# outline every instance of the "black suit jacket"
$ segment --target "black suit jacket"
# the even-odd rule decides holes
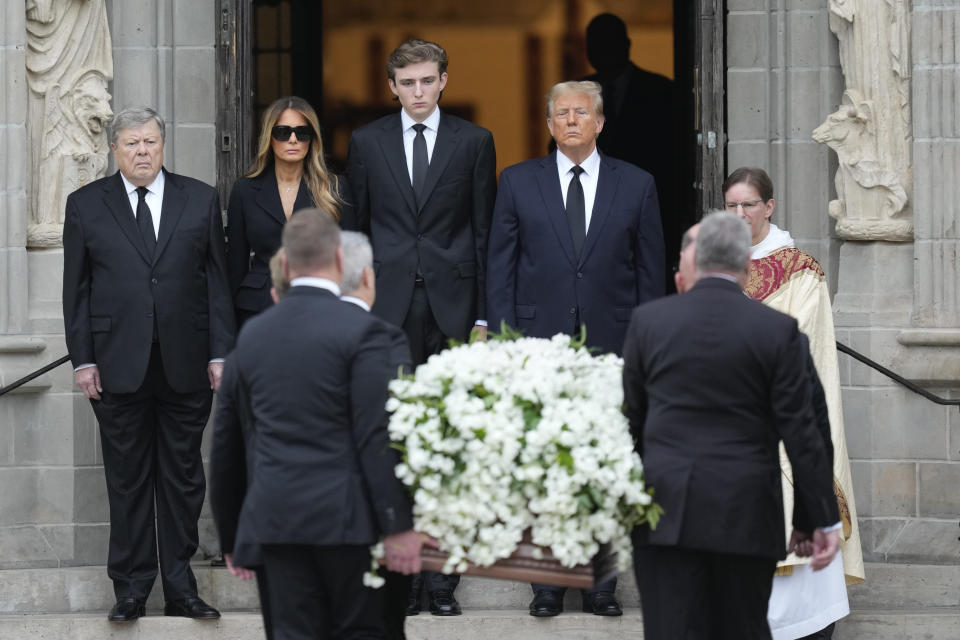
[[[357,129],[351,137],[347,168],[351,203],[344,209],[343,227],[366,232],[371,238],[375,261],[377,296],[373,312],[392,323],[402,325],[409,309],[418,267],[423,276],[431,308],[441,332],[450,337],[465,341],[476,319],[486,319],[485,298],[486,243],[496,190],[496,165],[493,138],[489,131],[441,111],[437,135],[424,188],[426,196],[418,211],[404,153],[401,118],[399,112]]]
[[[103,387],[108,392],[127,393],[137,390],[145,377],[152,346],[154,315],[166,379],[174,391],[187,392],[209,388],[207,365],[210,359],[225,357],[234,344],[234,319],[226,277],[223,227],[219,199],[214,188],[194,179],[166,172],[159,232],[153,260],[149,260],[120,173],[103,178],[72,192],[67,200],[63,235],[64,255],[63,299],[66,341],[74,366],[92,362],[98,366]]]
[[[228,208],[227,233],[228,244],[227,261],[228,278],[235,308],[258,313],[274,304],[270,295],[271,282],[269,268],[269,262],[281,245],[281,233],[286,221],[274,169],[271,164],[259,176],[238,179],[232,188]],[[294,211],[314,205],[306,182],[302,179],[294,206]]]
[[[624,350],[624,390],[627,413],[647,478],[665,512],[656,530],[640,527],[640,542],[723,553],[753,555],[782,560],[786,554],[778,443],[782,440],[793,467],[795,490],[794,528],[803,531],[835,524],[840,519],[833,491],[831,461],[814,416],[809,369],[809,352],[795,320],[746,297],[737,284],[717,278],[704,278],[689,292],[643,305],[634,312]]]
[[[620,353],[630,315],[636,306],[664,294],[664,268],[663,243],[655,185],[649,174],[633,165],[601,155],[597,189],[591,220],[580,256],[576,255],[569,230],[555,153],[512,166],[502,172],[490,235],[488,263],[488,319],[493,330],[498,330],[502,321],[532,337],[549,337],[559,332],[572,333],[577,322],[586,326],[587,344],[607,352]]]
[[[246,567],[258,561],[245,554],[263,544],[353,545],[374,543],[378,535],[405,531],[413,526],[409,496],[392,471],[399,458],[388,442],[386,405],[388,381],[397,375],[397,360],[410,361],[397,342],[396,329],[327,291],[310,287],[293,287],[279,303],[246,323],[226,369],[231,373],[222,387],[214,437],[214,458],[211,471],[212,497],[224,551],[234,548],[236,563]],[[254,434],[244,442],[237,391],[242,386],[246,391]],[[240,470],[244,458],[253,469],[248,483]],[[237,517],[238,497],[246,484],[246,493]]]

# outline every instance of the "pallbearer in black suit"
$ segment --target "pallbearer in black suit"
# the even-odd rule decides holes
[[[365,312],[370,312],[376,298],[376,290],[372,248],[365,234],[353,231],[343,231],[341,235],[341,246],[343,250],[344,270],[341,286],[342,292],[341,299],[354,305]],[[388,640],[402,640],[406,638],[404,629],[408,596],[412,585],[412,577],[395,572],[383,571],[385,579],[384,590],[384,618]],[[409,346],[405,335],[401,328],[381,320],[390,334],[393,347],[391,362],[394,371],[402,370],[407,373],[411,371]]]
[[[271,305],[269,261],[279,248],[282,228],[295,210],[319,205],[339,217],[340,206],[338,179],[326,167],[318,119],[314,109],[302,98],[293,96],[278,99],[267,108],[262,119],[257,155],[249,172],[234,184],[229,200],[227,226],[228,248],[228,275],[239,327],[248,319]]]
[[[247,398],[245,404],[231,402],[238,412],[248,411],[256,432],[246,443],[251,474],[239,517],[232,562],[242,568],[253,558],[246,553],[260,548],[269,586],[274,638],[385,638],[383,590],[365,587],[363,577],[370,565],[369,545],[383,535],[388,569],[408,574],[419,570],[420,535],[411,530],[412,517],[408,493],[392,472],[399,458],[388,442],[386,404],[388,382],[396,375],[394,343],[384,322],[339,299],[339,284],[343,270],[337,223],[325,211],[305,208],[292,217],[283,231],[284,269],[291,286],[278,304],[247,322],[229,359],[236,376],[224,396]],[[215,442],[237,439],[239,414],[218,413]],[[237,487],[242,465],[215,465],[213,483]]]
[[[838,546],[839,513],[833,491],[830,449],[825,444],[826,427],[818,428],[814,387],[808,347],[794,320],[743,295],[750,250],[750,229],[732,213],[718,212],[705,217],[696,236],[696,283],[688,292],[640,306],[633,315],[624,347],[624,391],[627,414],[648,482],[657,489],[657,500],[666,511],[655,530],[638,526],[633,536],[637,581],[641,595],[645,638],[770,639],[766,613],[776,561],[786,556],[778,443],[782,441],[793,468],[795,503],[791,549],[811,555],[814,570],[828,566]],[[689,245],[681,256],[681,289],[689,279]]]
[[[99,422],[111,522],[108,568],[117,600],[109,618],[113,621],[131,620],[141,616],[159,564],[167,614],[212,619],[220,614],[197,597],[197,585],[189,563],[198,546],[198,519],[206,490],[200,447],[214,389],[219,386],[223,359],[234,345],[234,322],[226,276],[222,219],[217,193],[210,185],[162,170],[165,123],[151,108],[133,108],[117,112],[110,125],[111,146],[120,171],[79,189],[67,198],[63,238],[64,252],[63,300],[66,340],[75,371],[76,383],[90,401]]]
[[[447,52],[435,43],[409,39],[392,52],[387,63],[388,84],[402,106],[402,110],[356,130],[351,138],[347,170],[351,196],[344,210],[343,228],[365,232],[370,238],[374,249],[377,295],[373,313],[403,328],[408,336],[414,365],[424,363],[428,356],[445,348],[449,338],[465,341],[474,327],[486,331],[485,290],[486,243],[496,187],[494,142],[489,131],[439,110],[438,101],[447,82]],[[430,573],[426,580],[432,614],[457,615],[461,610],[452,593],[459,578]],[[420,609],[418,592],[414,592],[409,614],[416,614]]]

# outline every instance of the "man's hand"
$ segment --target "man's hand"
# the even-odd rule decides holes
[[[234,576],[242,580],[249,580],[255,576],[255,573],[249,569],[234,565],[232,559],[232,554],[228,553],[224,553],[224,558],[228,571]]]
[[[813,552],[813,544],[811,534],[794,529],[791,534],[788,549],[788,553],[794,553],[800,557],[809,557]]]
[[[222,362],[210,362],[207,371],[211,389],[217,391],[221,383],[222,375],[224,366]]]
[[[425,536],[412,529],[407,531],[384,537],[385,563],[389,570],[407,575],[419,573],[421,569],[420,552]]]
[[[476,324],[471,331],[470,340],[471,342],[475,341],[479,341],[484,342],[487,340],[487,326]]]
[[[81,368],[75,372],[75,382],[87,399],[100,400],[100,394],[103,390],[101,384],[98,368],[95,366]]]
[[[839,546],[839,539],[841,531],[837,529],[829,531],[825,531],[822,529],[816,529],[813,534],[812,543],[813,555],[812,553],[811,567],[815,572],[828,566],[836,554]]]

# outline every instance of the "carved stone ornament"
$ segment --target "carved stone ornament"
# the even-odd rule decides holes
[[[29,90],[28,143],[30,162],[28,195],[30,215],[27,244],[32,247],[52,247],[61,245],[63,220],[66,198],[74,190],[104,175],[108,161],[107,125],[112,115],[108,82],[113,78],[112,49],[104,0],[26,0],[26,18],[27,36],[26,67]]]
[[[829,203],[829,214],[837,220],[836,233],[841,239],[903,241],[914,238],[910,193],[912,189],[910,108],[909,9],[908,0],[830,0],[830,28],[839,38],[840,56],[846,86],[841,107],[813,132],[813,139],[832,148],[838,154],[839,166],[835,180],[838,199]]]

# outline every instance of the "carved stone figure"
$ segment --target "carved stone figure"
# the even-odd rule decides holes
[[[829,214],[837,220],[836,232],[839,237],[852,240],[877,240],[900,241],[913,239],[913,226],[909,195],[912,188],[910,111],[909,10],[907,0],[830,0],[830,28],[839,38],[840,59],[845,79],[846,89],[841,107],[813,132],[813,139],[829,146],[838,153],[839,165],[836,180],[837,199],[829,204]]]
[[[27,36],[26,66],[29,89],[28,148],[30,153],[28,246],[37,247],[59,246],[61,240],[63,216],[66,197],[70,192],[104,175],[107,165],[108,144],[106,126],[112,114],[107,86],[113,76],[112,49],[104,0],[26,0]]]

